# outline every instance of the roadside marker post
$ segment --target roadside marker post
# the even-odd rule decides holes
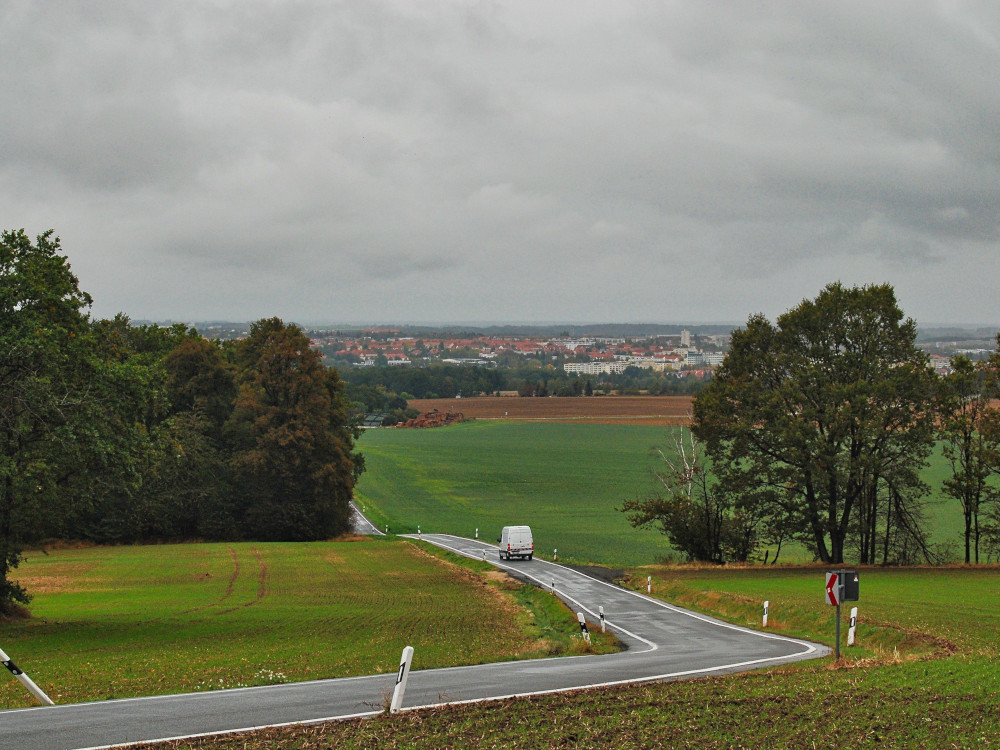
[[[858,608],[854,606],[851,610],[850,623],[848,632],[847,643],[848,646],[854,646],[855,642]]]
[[[651,595],[651,576],[647,576],[647,593]]]
[[[859,577],[856,570],[848,570],[842,569],[835,571],[827,571],[826,576],[826,588],[824,596],[826,603],[836,607],[835,648],[835,659],[839,660],[840,656],[841,614],[841,605],[843,601],[859,601]]]
[[[554,579],[551,582],[551,589],[552,593],[555,593],[556,591],[556,587]]]
[[[475,539],[478,539],[478,526],[475,530]]]
[[[399,711],[401,707],[404,695],[409,672],[412,661],[414,650],[411,646],[406,646],[403,651],[396,682],[390,705],[390,713],[395,713]]]
[[[486,551],[487,550],[483,549],[482,556],[483,561],[486,561]]]
[[[421,528],[419,524],[418,526],[417,532],[418,534],[418,538],[422,537],[421,536]]]
[[[763,620],[763,627],[766,628],[768,623],[769,605],[769,600],[764,601]]]
[[[840,582],[842,570],[836,572],[826,572],[826,584],[825,599],[827,603],[836,607],[835,650],[835,659],[839,661],[840,655],[841,608],[841,599],[842,587]]]
[[[555,561],[558,559],[557,554],[557,548],[554,549],[553,557],[553,561]]]
[[[606,627],[605,614],[603,606],[599,606],[599,615],[602,633],[606,633]]]
[[[577,616],[581,629],[581,635],[586,642],[590,644],[591,640],[590,635],[587,627],[584,614],[578,611]]]
[[[0,649],[0,661],[11,673],[41,704],[50,706],[55,705],[53,701],[18,667],[4,651]]]

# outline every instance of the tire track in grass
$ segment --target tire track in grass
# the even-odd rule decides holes
[[[233,569],[229,579],[227,587],[221,597],[212,602],[207,603],[203,605],[178,612],[177,615],[185,615],[219,606],[231,597],[240,573],[240,563],[235,548],[229,546],[228,551],[232,561]]]
[[[229,613],[258,604],[264,599],[267,593],[268,568],[260,552],[257,548],[251,548],[256,559],[258,567],[258,574],[257,578],[258,582],[257,590],[254,599],[237,606],[222,610],[215,614],[222,615]],[[235,574],[229,586],[230,593],[236,582]],[[236,573],[238,574],[239,568],[237,567]]]
[[[268,568],[262,557],[260,551],[256,548],[251,548],[254,554],[258,564],[259,569],[258,576],[258,589],[256,597],[254,601],[244,604],[245,608],[256,604],[263,600],[267,594]]]

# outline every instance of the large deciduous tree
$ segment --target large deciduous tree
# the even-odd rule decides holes
[[[247,537],[268,540],[311,540],[327,538],[349,529],[351,492],[363,466],[362,457],[353,451],[354,432],[337,372],[322,366],[320,353],[309,348],[309,341],[299,328],[275,318],[256,322],[236,353],[243,377],[228,428],[234,451],[232,462],[233,477],[239,489],[238,510]]]
[[[774,325],[762,315],[751,316],[746,327],[733,333],[730,350],[712,381],[695,400],[693,430],[733,489],[738,485],[784,504],[784,512],[794,511],[800,519],[806,539],[821,561],[841,564],[854,512],[881,492],[891,491],[899,503],[908,496],[908,489],[919,485],[918,473],[933,445],[932,375],[923,353],[915,346],[916,324],[901,313],[890,285],[845,288],[839,282],[826,287],[815,300],[807,300],[779,317]],[[870,514],[865,523],[872,524],[878,515]]]
[[[951,359],[952,371],[940,378],[937,403],[943,455],[949,463],[952,474],[943,481],[944,492],[961,503],[964,522],[965,563],[980,562],[981,515],[995,498],[996,491],[989,478],[1000,466],[1000,415],[992,400],[996,392],[995,360],[978,366],[966,357],[960,355]]]
[[[73,459],[79,455],[79,447],[95,427],[87,418],[94,399],[93,385],[94,368],[88,354],[89,325],[87,311],[92,299],[78,288],[78,282],[61,252],[59,241],[50,231],[33,241],[21,230],[3,232],[0,236],[0,612],[28,599],[26,592],[8,577],[20,561],[25,544],[53,531],[54,510],[67,499],[63,487],[76,470]]]

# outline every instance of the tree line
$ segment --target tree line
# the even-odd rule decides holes
[[[211,539],[309,540],[328,538],[349,529],[352,490],[365,464],[353,444],[358,435],[338,372],[325,366],[301,330],[276,318],[257,320],[244,340],[214,344],[180,324],[169,328],[135,325],[123,314],[109,320],[93,320],[88,313],[93,299],[81,289],[52,231],[31,240],[21,229],[0,234],[0,613],[29,600],[28,593],[10,578],[28,545],[50,537],[111,543],[157,540]]]
[[[673,448],[660,451],[655,490],[648,496],[628,500],[621,505],[634,525],[656,525],[688,558],[722,563],[759,557],[762,547],[776,548],[775,562],[784,542],[796,539],[821,562],[839,564],[849,557],[862,564],[940,562],[942,555],[928,538],[926,519],[927,486],[921,477],[932,451],[940,449],[949,469],[941,490],[962,507],[965,563],[980,563],[983,545],[1000,552],[1000,409],[1000,346],[988,361],[974,363],[964,356],[954,357],[950,374],[936,375],[915,343],[916,323],[902,314],[889,284],[848,288],[836,282],[771,322],[758,314],[732,335],[730,350],[710,383],[695,397],[690,434],[680,436]]]
[[[539,360],[522,358],[516,355],[516,360],[507,359],[497,367],[466,366],[435,362],[425,367],[395,366],[345,367],[342,376],[347,385],[349,398],[371,412],[393,412],[401,420],[409,399],[453,398],[460,396],[492,395],[502,391],[515,392],[524,397],[579,397],[613,393],[628,395],[679,395],[697,393],[707,381],[673,372],[658,372],[630,366],[623,373],[595,375],[568,374],[551,364],[541,364]]]

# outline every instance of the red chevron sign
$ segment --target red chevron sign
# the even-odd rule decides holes
[[[826,572],[826,600],[828,604],[835,606],[840,605],[841,587],[839,584],[839,573],[835,572]]]

